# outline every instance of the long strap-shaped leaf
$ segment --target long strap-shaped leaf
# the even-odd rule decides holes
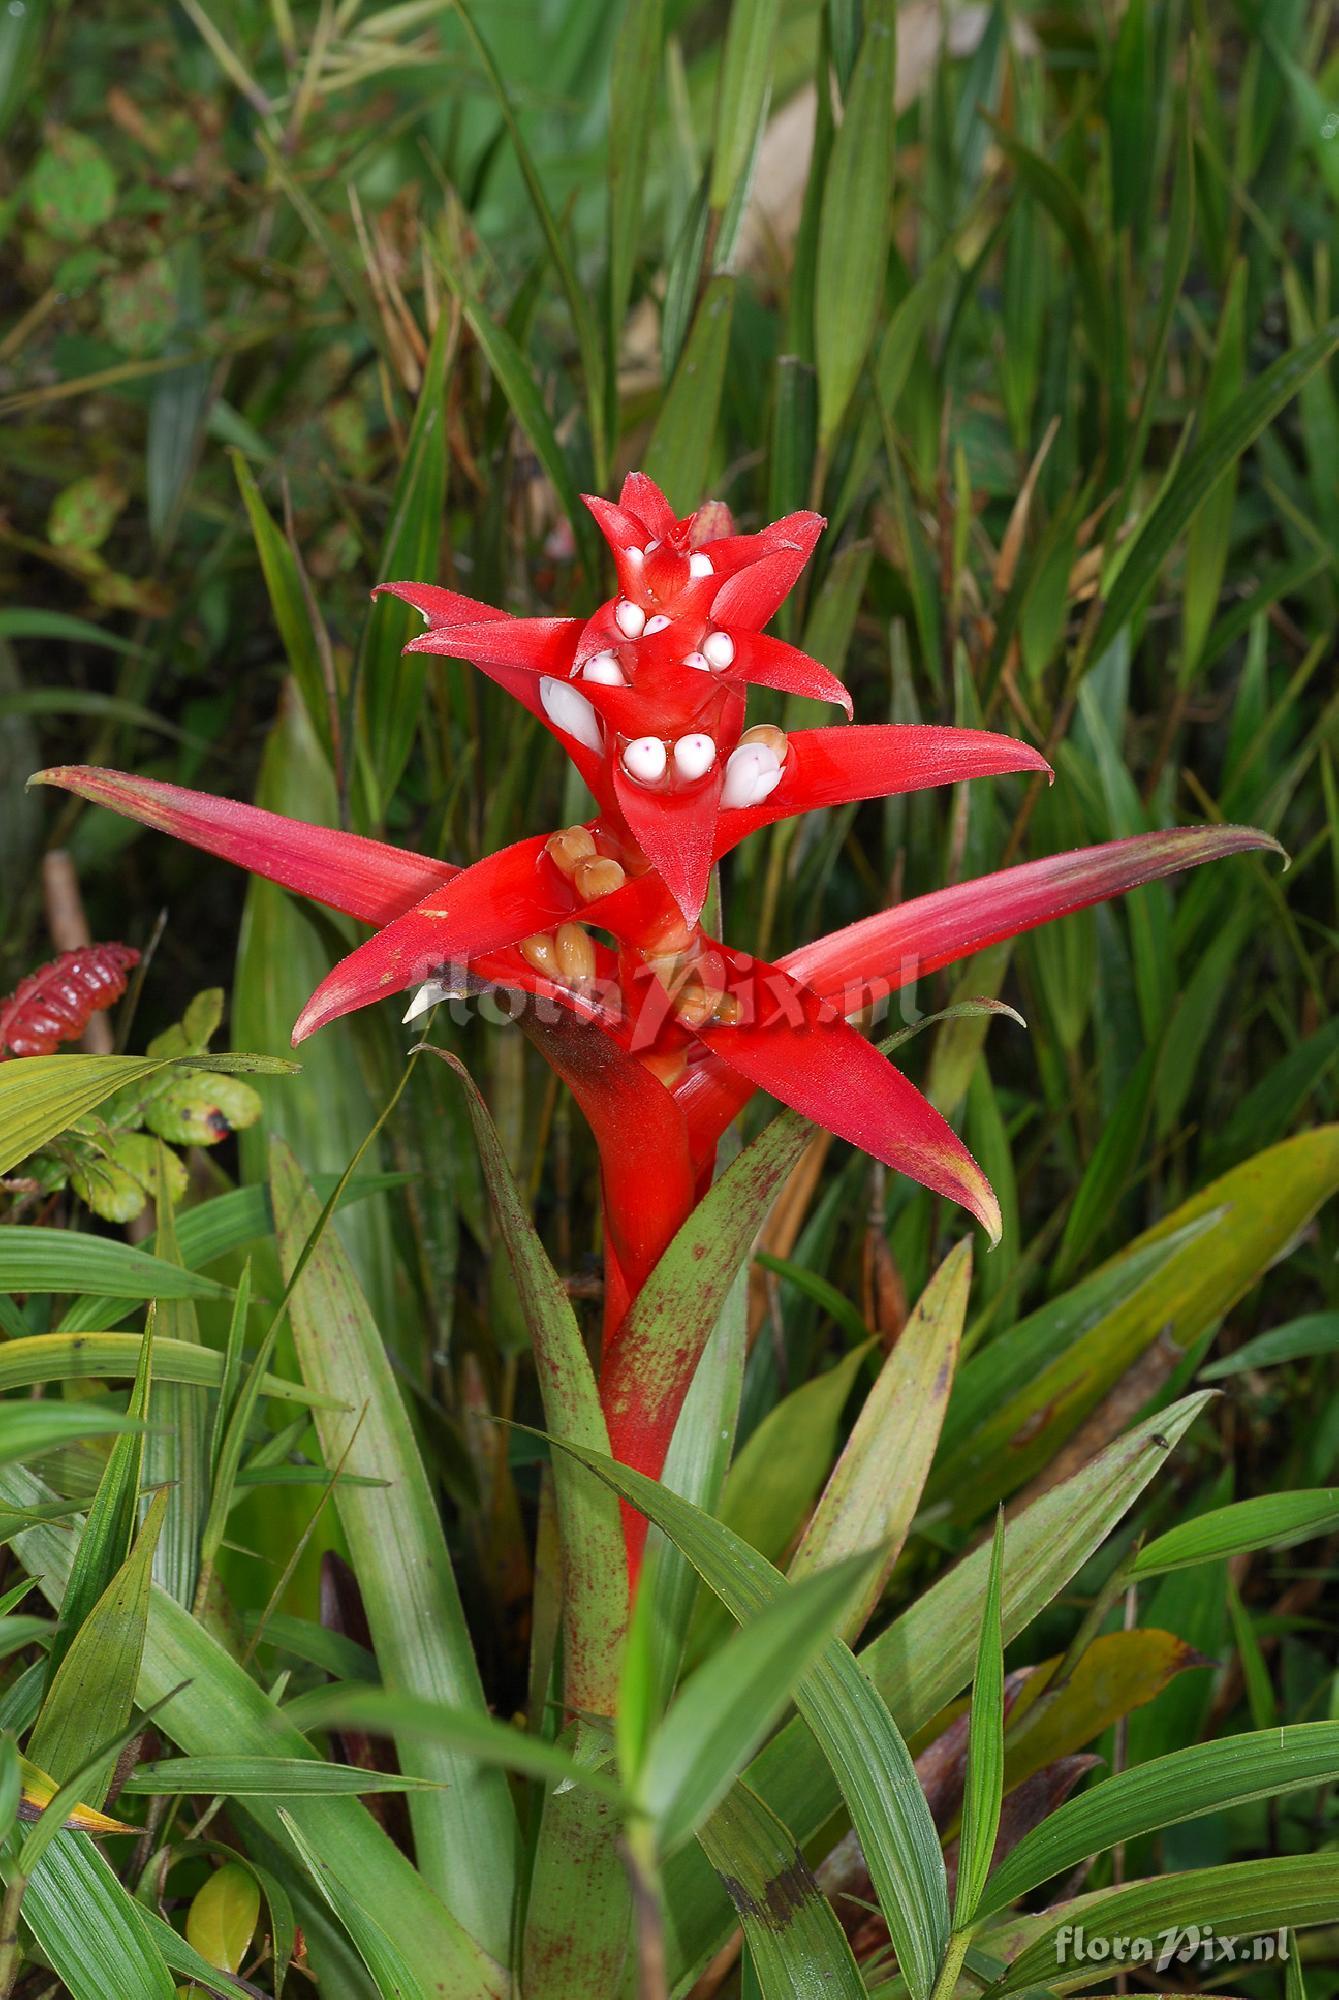
[[[1156,1947],[1204,1949],[1207,1938],[1230,1939],[1236,1963],[1214,1959],[1219,1991],[1234,1985],[1241,1969],[1251,1970],[1246,1939],[1257,1934],[1331,1922],[1339,1902],[1339,1853],[1274,1857],[1196,1870],[1095,1893],[1049,1911],[1027,1925],[1032,1938],[1011,1962],[1004,1977],[988,1990],[992,2000],[1043,1985],[1051,1992],[1093,1984],[1095,1967],[1073,1935],[1081,1924],[1087,1941],[1121,1939],[1127,1953],[1133,1940],[1148,1939]],[[1099,1962],[1099,1977],[1109,1977],[1116,1956],[1109,1950]]]
[[[349,1405],[348,1414],[318,1413],[317,1427],[326,1464],[387,1482],[383,1487],[340,1485],[335,1496],[386,1683],[431,1700],[484,1711],[483,1692],[438,1513],[404,1404],[382,1341],[342,1245],[328,1230],[312,1251],[292,1293],[290,1316],[300,1364],[309,1383]],[[510,1935],[512,1872],[516,1864],[516,1822],[503,1775],[438,1746],[417,1742],[400,1746],[401,1769],[442,1781],[444,1790],[410,1797],[420,1867],[473,1937],[505,1964]],[[289,1282],[321,1212],[286,1144],[271,1140],[271,1185],[281,1259]]]
[[[1061,1591],[1133,1503],[1212,1396],[1203,1391],[1171,1406],[1111,1445],[1079,1473],[1038,1500],[1006,1528],[1003,1556],[1003,1628],[1006,1645]],[[887,1703],[904,1735],[911,1736],[967,1685],[972,1671],[991,1551],[984,1544],[954,1567],[860,1653],[857,1665]],[[838,1788],[810,1731],[796,1720],[778,1734],[745,1773],[746,1780],[802,1841],[808,1841],[840,1805]],[[700,1855],[688,1847],[666,1865],[665,1890],[677,1956],[672,1976],[702,1965],[727,1937],[733,1917]]]
[[[760,1799],[739,1782],[699,1832],[699,1840],[712,1865],[727,1884],[743,1928],[764,2000],[865,2000],[866,1989],[836,1915],[816,1883],[791,1834]]]
[[[533,1346],[547,1423],[557,1439],[607,1454],[608,1438],[594,1374],[572,1306],[528,1216],[488,1109],[462,1064],[446,1052],[435,1050],[462,1080],[494,1212],[505,1243]],[[565,1697],[570,1708],[608,1716],[614,1712],[628,1603],[624,1549],[616,1505],[586,1477],[560,1460],[554,1467],[563,1549],[564,1628],[566,1645]]]
[[[841,1640],[831,1640],[796,1692],[796,1705],[830,1763],[862,1843],[870,1874],[914,2000],[924,2000],[931,1990],[948,1937],[949,1915],[945,1872],[938,1836],[906,1746],[884,1703]],[[601,1455],[564,1446],[670,1537],[736,1617],[747,1619],[792,1586],[743,1539],[661,1485]]]
[[[1031,1889],[1118,1843],[1211,1811],[1221,1813],[1254,1800],[1339,1781],[1339,1722],[1321,1722],[1280,1727],[1191,1746],[1116,1774],[1059,1808],[1024,1838],[990,1879],[977,1914],[981,1916],[1003,1908]]]

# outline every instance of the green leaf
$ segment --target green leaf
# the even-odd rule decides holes
[[[392,498],[391,514],[377,570],[380,578],[432,578],[438,574],[446,492],[446,378],[453,320],[449,313],[441,313],[426,361],[418,402]],[[393,794],[420,727],[423,690],[429,662],[426,654],[401,652],[406,640],[421,627],[414,611],[393,599],[382,599],[365,623],[359,662],[359,680],[365,711],[364,740],[370,744],[382,809]]]
[[[566,298],[580,355],[599,486],[604,484],[606,451],[604,412],[604,366],[614,366],[613,352],[607,358],[600,349],[597,325],[588,294],[549,203],[543,178],[528,149],[502,72],[464,0],[453,0],[454,9],[495,94],[536,218],[544,236],[552,266],[558,274]]]
[[[608,157],[609,203],[608,226],[608,284],[609,314],[606,352],[616,358],[631,290],[642,221],[643,194],[650,143],[660,107],[664,33],[663,0],[643,0],[643,4],[627,9],[617,31],[611,64]],[[616,370],[610,365],[606,390],[616,389]],[[612,414],[611,429],[616,429],[616,409]]]
[[[362,1595],[374,1647],[387,1681],[425,1699],[484,1712],[483,1693],[432,1489],[383,1342],[340,1242],[328,1229],[313,1248],[291,1295],[290,1318],[302,1373],[310,1386],[348,1405],[348,1415],[319,1411],[315,1422],[325,1465],[389,1482],[388,1488],[337,1487],[335,1502]],[[400,1750],[400,1768],[441,1782],[445,1789],[410,1797],[419,1865],[427,1882],[449,1895],[453,1913],[499,1962],[506,1962],[516,1841],[515,1815],[502,1777],[440,1747],[406,1743]],[[271,1188],[282,1265],[289,1283],[321,1213],[288,1147],[277,1137],[270,1142]]]
[[[935,1453],[955,1369],[972,1279],[972,1241],[965,1237],[947,1256],[925,1290],[889,1354],[804,1533],[788,1571],[792,1580],[859,1550],[882,1546],[883,1558],[842,1635],[851,1641],[869,1618],[905,1542]]]
[[[800,1682],[816,1661],[878,1561],[878,1551],[852,1557],[780,1592],[745,1621],[723,1648],[686,1682],[651,1739],[637,1779],[637,1797],[655,1821],[661,1851],[670,1852],[693,1833],[724,1798],[739,1771],[769,1733]]]
[[[381,1792],[400,1793],[432,1787],[433,1780],[336,1763],[326,1764],[302,1758],[216,1757],[164,1759],[141,1765],[122,1783],[121,1794],[154,1796],[213,1795],[279,1797],[352,1794],[358,1797]]]
[[[147,1620],[153,1556],[167,1506],[167,1493],[160,1492],[152,1503],[132,1552],[74,1632],[44,1699],[29,1745],[32,1760],[62,1784],[81,1770],[104,1740],[127,1725],[135,1698]],[[105,1799],[115,1759],[110,1757],[99,1771],[84,1778],[80,1790],[95,1810]]]
[[[227,1288],[201,1274],[185,1270],[127,1244],[77,1231],[27,1224],[0,1224],[0,1290],[21,1293],[61,1293],[96,1290],[107,1296],[136,1300],[226,1297]]]
[[[145,1445],[144,1430],[150,1406],[154,1338],[151,1324],[140,1346],[134,1385],[128,1406],[131,1428],[112,1445],[73,1557],[68,1585],[61,1602],[61,1627],[49,1650],[44,1681],[44,1710],[29,1748],[34,1759],[62,1782],[70,1766],[58,1769],[44,1753],[46,1705],[50,1705],[61,1666],[86,1620],[109,1591],[130,1556],[138,1518]]]
[[[516,1283],[533,1348],[547,1425],[553,1437],[608,1453],[609,1442],[596,1379],[569,1298],[530,1221],[488,1109],[462,1064],[444,1051],[435,1051],[461,1080],[493,1208]],[[618,1508],[603,1488],[570,1464],[559,1461],[554,1468],[564,1561],[565,1697],[571,1708],[609,1715],[615,1708],[627,1610],[626,1559]]]
[[[166,1059],[70,1054],[32,1057],[0,1065],[0,1173],[6,1173],[33,1152],[64,1131],[127,1083],[141,1082],[166,1067]]]
[[[746,1939],[763,2000],[865,2000],[866,1988],[830,1901],[821,1893],[791,1833],[758,1796],[738,1782],[698,1833],[703,1850],[728,1890]]]
[[[1037,1886],[1119,1843],[1212,1812],[1224,1814],[1252,1801],[1335,1782],[1339,1774],[1339,1723],[1321,1722],[1287,1726],[1190,1746],[1112,1776],[1061,1806],[1023,1838],[995,1872],[979,1908],[982,1916],[1006,1907]]]
[[[240,451],[230,453],[234,472],[249,520],[272,611],[288,663],[308,714],[328,756],[331,752],[331,690],[327,688],[313,604],[309,602],[295,552],[267,510],[254,475]]]
[[[972,1695],[969,1740],[960,1843],[960,1858],[954,1909],[954,1929],[960,1930],[972,1924],[980,1906],[999,1829],[1004,1779],[1004,1712],[1003,1645],[1001,1613],[1002,1584],[1003,1510],[996,1517]]]
[[[193,1897],[186,1916],[185,1932],[188,1942],[209,1963],[233,1974],[241,1970],[260,1916],[260,1889],[249,1868],[237,1863],[228,1863],[213,1872]]]
[[[51,1966],[75,2000],[105,2000],[112,1994],[138,2000],[173,2000],[174,1984],[154,1934],[154,1920],[120,1883],[103,1855],[84,1837],[61,1832],[42,1856],[24,1892],[23,1915]],[[12,1865],[0,1859],[0,1870]]]
[[[1064,1588],[1165,1461],[1168,1453],[1212,1397],[1204,1393],[1179,1401],[1098,1454],[1081,1472],[1048,1492],[1005,1527],[1002,1608],[1006,1645]],[[858,1655],[857,1668],[882,1697],[906,1737],[923,1728],[970,1680],[991,1551],[982,1545],[940,1578]],[[841,1806],[841,1795],[818,1744],[800,1721],[785,1726],[749,1768],[745,1779],[803,1842],[810,1840]],[[664,1882],[676,1946],[676,1966],[698,1967],[723,1943],[732,1922],[729,1910],[689,1848],[668,1863]]]
[[[133,1378],[142,1356],[145,1337],[139,1333],[95,1332],[58,1333],[0,1342],[0,1392],[50,1382]],[[153,1345],[156,1379],[215,1388],[223,1381],[223,1356],[214,1350],[159,1337]],[[338,1409],[348,1408],[341,1400],[267,1372],[261,1381],[264,1395],[300,1405]]]
[[[779,1565],[807,1517],[830,1469],[842,1413],[872,1343],[866,1339],[829,1368],[781,1399],[756,1426],[729,1468],[718,1505],[711,1509],[723,1523],[771,1561]],[[731,1628],[729,1613],[710,1595],[700,1603],[690,1639],[690,1656],[697,1661],[711,1653]],[[876,1585],[871,1574],[861,1600]]]
[[[1094,1964],[1076,1953],[1066,1959],[1063,1926],[1082,1923],[1089,1946],[1097,1938],[1109,1941],[1102,1976],[1109,1976],[1110,1939],[1150,1938],[1156,1943],[1172,1927],[1198,1926],[1201,1938],[1209,1925],[1217,1935],[1245,1936],[1295,1926],[1330,1923],[1339,1901],[1339,1854],[1314,1854],[1263,1859],[1170,1875],[1160,1880],[1099,1891],[1029,1922],[1030,1942],[1010,1963],[1005,1977],[989,1988],[993,2000],[1045,1984],[1050,1991],[1092,1984]]]
[[[896,123],[892,112],[896,66],[895,9],[885,0],[866,0],[860,51],[846,96],[844,118],[832,146],[824,190],[816,269],[815,324],[820,450],[826,452],[850,401],[874,335],[884,285],[893,183]]]
[[[644,455],[644,471],[662,487],[676,513],[696,508],[703,496],[720,407],[735,294],[735,279],[717,274],[703,292],[689,336],[666,391]]]
[[[946,1882],[938,1838],[905,1744],[881,1699],[842,1642],[832,1639],[796,1691],[796,1704],[836,1774],[911,1991],[920,2000],[930,1992],[949,1930]],[[564,1445],[673,1540],[732,1611],[741,1619],[792,1589],[774,1568],[730,1531],[652,1480],[600,1455]]]
[[[1188,451],[1126,555],[1110,588],[1087,654],[1098,661],[1120,631],[1142,608],[1168,555],[1202,503],[1224,475],[1339,346],[1339,320],[1335,320],[1314,338],[1280,357],[1237,398],[1219,421]]]
[[[81,1440],[121,1433],[141,1428],[134,1417],[96,1403],[25,1402],[0,1405],[0,1464],[32,1460]]]
[[[411,1864],[355,1798],[315,1798],[293,1803],[286,1820],[317,1846],[332,1878],[351,1887],[343,1893],[344,1915],[372,1911],[403,1943],[434,2000],[502,2000],[507,1976],[468,1936]],[[170,1695],[156,1725],[188,1754],[215,1755],[222,1740],[233,1755],[306,1757],[315,1753],[251,1677],[201,1625],[162,1591],[152,1588],[138,1699],[143,1707]],[[32,1574],[41,1577],[43,1593],[58,1604],[69,1566],[68,1537],[49,1525],[27,1529],[18,1541],[21,1558]],[[0,1503],[21,1507],[39,1505],[50,1496],[30,1472],[0,1467]],[[288,1838],[275,1808],[256,1799],[243,1807],[268,1836],[284,1845]],[[85,1989],[89,2000],[107,2000],[105,1989]]]
[[[1205,1187],[1131,1244],[1065,1301],[1055,1302],[984,1349],[961,1374],[945,1423],[945,1445],[927,1489],[930,1498],[948,1500],[956,1520],[968,1522],[1037,1473],[1113,1384],[1160,1337],[1183,1352],[1209,1330],[1282,1254],[1312,1214],[1339,1183],[1339,1125],[1304,1133],[1257,1156]],[[1158,1246],[1180,1240],[1164,1262]],[[1104,1309],[1092,1317],[1092,1299],[1105,1299]]]
[[[316,1688],[291,1703],[286,1713],[305,1729],[344,1728],[447,1746],[464,1759],[546,1781],[584,1786],[608,1803],[625,1810],[632,1804],[626,1791],[615,1779],[593,1769],[552,1742],[490,1716],[395,1691],[346,1683]],[[340,1767],[306,1764],[299,1767],[319,1777]],[[282,1775],[294,1775],[285,1763]],[[320,1789],[315,1784],[294,1789]],[[259,1766],[274,1760],[257,1760]]]
[[[1200,1369],[1200,1379],[1207,1383],[1251,1370],[1280,1365],[1297,1360],[1313,1358],[1339,1351],[1339,1311],[1304,1315],[1257,1336],[1228,1355]]]
[[[771,88],[773,49],[780,0],[738,0],[728,13],[718,79],[709,194],[709,207],[718,215],[726,208],[747,171],[759,127],[766,114]]]
[[[1263,1494],[1192,1517],[1146,1544],[1135,1556],[1130,1571],[1132,1578],[1146,1578],[1207,1561],[1243,1554],[1262,1548],[1287,1548],[1329,1532],[1339,1521],[1339,1488]]]

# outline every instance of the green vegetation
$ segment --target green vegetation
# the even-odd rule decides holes
[[[1339,600],[1339,69],[1333,0],[658,0],[509,7],[367,0],[15,0],[0,17],[0,992],[71,942],[67,851],[91,935],[143,953],[104,1050],[0,1061],[0,1999],[149,2000],[214,1993],[352,2000],[734,2000],[1109,1990],[1115,1974],[1062,1937],[1289,1934],[1289,1959],[1131,1968],[1131,1989],[1339,1995],[1339,1264],[1337,628]],[[773,629],[841,676],[862,722],[938,722],[1022,736],[1055,767],[778,821],[721,866],[725,936],[769,959],[893,903],[1057,851],[1184,826],[1254,825],[1288,852],[1244,851],[978,952],[895,996],[896,1059],[966,1140],[1000,1197],[1005,1234],[991,1254],[963,1211],[754,1097],[723,1153],[733,1181],[665,1253],[635,1332],[712,1330],[659,1484],[612,1460],[591,1373],[600,1305],[597,1155],[580,1114],[527,1039],[480,1002],[404,1028],[388,1002],[289,1043],[309,994],[365,933],[355,921],[27,777],[57,763],[113,766],[463,864],[587,816],[584,788],[540,723],[472,667],[399,649],[421,626],[373,583],[428,578],[523,615],[586,612],[615,587],[584,493],[614,493],[631,467],[651,473],[681,513],[719,498],[743,531],[809,506],[830,524]],[[627,1634],[620,1501],[656,1527]],[[759,691],[748,716],[796,730],[832,719],[811,700]]]

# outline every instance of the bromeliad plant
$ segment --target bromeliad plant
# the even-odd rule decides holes
[[[82,767],[51,768],[41,778],[194,844],[378,928],[318,986],[293,1030],[295,1043],[353,1010],[414,988],[408,1021],[441,999],[493,987],[524,997],[523,1023],[585,1113],[600,1153],[605,1273],[600,1397],[612,1454],[639,1474],[659,1476],[709,1328],[630,1338],[634,1304],[708,1188],[725,1131],[756,1089],[970,1211],[995,1242],[1001,1213],[984,1173],[944,1118],[854,1023],[897,990],[988,945],[1202,861],[1276,844],[1253,829],[1217,826],[1149,834],[1021,865],[924,895],[766,963],[714,937],[703,924],[714,866],[760,827],[808,811],[995,775],[1051,776],[1041,754],[1010,735],[923,725],[848,725],[793,731],[745,724],[752,685],[851,705],[843,685],[819,662],[765,632],[825,526],[815,513],[796,513],[752,535],[739,535],[719,502],[679,519],[651,479],[632,473],[617,503],[587,498],[615,562],[618,590],[588,618],[516,618],[432,583],[393,581],[378,587],[418,609],[428,629],[406,649],[470,662],[513,694],[559,740],[596,801],[588,821],[532,836],[466,869],[139,776]],[[644,1524],[628,1513],[629,1570],[635,1580]]]

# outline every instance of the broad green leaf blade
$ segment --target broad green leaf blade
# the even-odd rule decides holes
[[[611,65],[608,161],[608,318],[606,352],[612,362],[607,371],[606,395],[617,387],[615,362],[631,290],[642,218],[642,200],[650,143],[660,107],[664,29],[662,0],[644,0],[644,4],[627,10],[617,33]],[[611,431],[616,429],[616,410],[612,411]]]
[[[85,1291],[134,1300],[209,1298],[225,1297],[227,1288],[200,1273],[189,1271],[114,1239],[33,1224],[0,1224],[0,1290],[19,1293],[65,1293]]]
[[[687,1681],[650,1741],[638,1780],[638,1798],[655,1821],[660,1848],[666,1853],[691,1836],[725,1796],[739,1771],[765,1738],[788,1703],[798,1683],[817,1660],[879,1557],[876,1552],[851,1558],[781,1592],[745,1622],[724,1647]]]
[[[127,1083],[142,1081],[166,1067],[166,1058],[58,1054],[47,1056],[34,1056],[0,1065],[0,1173],[6,1173],[33,1152],[64,1131]]]
[[[754,1792],[738,1782],[699,1831],[701,1847],[729,1892],[748,1944],[763,2000],[865,2000],[866,1989],[847,1940],[828,1900],[822,1895],[791,1833]]]
[[[788,1574],[794,1580],[849,1553],[882,1544],[884,1557],[843,1636],[852,1641],[871,1613],[905,1541],[933,1459],[954,1374],[972,1278],[972,1245],[967,1237],[950,1252],[922,1294],[870,1392],[791,1563]]]
[[[916,2000],[929,1994],[949,1931],[946,1880],[938,1838],[906,1747],[886,1708],[843,1643],[833,1639],[796,1691],[796,1705],[830,1762],[857,1831],[901,1964]],[[676,1495],[628,1467],[565,1445],[673,1540],[737,1617],[743,1618],[794,1587],[742,1540]]]
[[[1204,1393],[1183,1399],[1108,1447],[1078,1474],[1046,1494],[1005,1527],[1003,1622],[1006,1645],[1062,1590],[1136,1499],[1212,1396]],[[990,1553],[983,1545],[944,1575],[857,1656],[860,1671],[883,1698],[905,1737],[921,1729],[970,1681]],[[841,1795],[820,1748],[800,1722],[788,1724],[749,1767],[745,1780],[806,1843],[841,1805]],[[689,1848],[668,1863],[664,1880],[677,1969],[699,1968],[721,1944],[731,1925],[730,1910]]]
[[[33,1336],[0,1343],[0,1392],[58,1381],[125,1379],[135,1376],[143,1351],[146,1337],[137,1333],[90,1331]],[[154,1341],[155,1379],[217,1388],[223,1380],[224,1357],[215,1350],[160,1338]],[[337,1398],[269,1373],[262,1378],[262,1392],[268,1397],[299,1405],[341,1410],[350,1407]]]
[[[1073,1949],[1072,1927],[1082,1923],[1087,1941],[1108,1940],[1103,1976],[1109,1976],[1110,1940],[1153,1939],[1155,1950],[1167,1932],[1198,1924],[1201,1938],[1209,1925],[1217,1936],[1236,1936],[1239,1960],[1245,1956],[1244,1939],[1256,1934],[1331,1922],[1339,1900],[1339,1854],[1325,1853],[1256,1860],[1176,1874],[1082,1897],[1028,1926],[1039,1934],[1012,1960],[1004,1977],[989,1989],[993,2000],[1038,1986],[1059,1991],[1092,1984],[1094,1963]],[[1069,1939],[1062,1935],[1066,1924],[1072,1928]]]
[[[609,1443],[596,1380],[569,1298],[536,1233],[517,1188],[496,1129],[479,1092],[459,1061],[443,1053],[444,1059],[462,1081],[493,1207],[512,1269],[532,1343],[548,1429],[554,1437],[607,1454]],[[616,1505],[606,1490],[566,1460],[554,1464],[564,1563],[565,1698],[573,1709],[609,1715],[615,1708],[627,1607],[627,1571],[623,1535]]]
[[[875,332],[884,285],[892,197],[896,124],[893,108],[896,65],[895,9],[889,0],[866,0],[860,50],[846,97],[844,117],[832,147],[824,189],[817,257],[814,330],[817,367],[820,451],[827,452],[853,393]]]
[[[955,1931],[972,1924],[981,1901],[999,1829],[1004,1781],[1004,1693],[1002,1624],[1001,1620],[1003,1521],[1002,1511],[997,1517],[992,1545],[972,1696],[967,1769],[962,1814],[959,1867],[954,1910]]]
[[[375,1650],[387,1683],[428,1700],[485,1711],[482,1690],[435,1502],[383,1343],[338,1238],[328,1229],[306,1262],[290,1300],[290,1317],[302,1372],[310,1385],[348,1405],[349,1415],[319,1412],[315,1422],[325,1465],[389,1481],[386,1488],[337,1487],[336,1504],[360,1587]],[[468,1930],[501,1964],[507,1961],[516,1848],[515,1815],[502,1777],[437,1746],[414,1743],[401,1750],[401,1769],[442,1782],[447,1789],[410,1797],[419,1865]],[[282,1264],[289,1280],[321,1212],[286,1144],[273,1138],[270,1149],[272,1195]]]
[[[1263,1548],[1287,1548],[1330,1532],[1339,1522],[1339,1488],[1261,1494],[1205,1513],[1183,1522],[1147,1544],[1135,1555],[1129,1574],[1139,1580],[1203,1562],[1239,1555]]]
[[[1335,1782],[1339,1775],[1339,1723],[1321,1722],[1286,1726],[1194,1745],[1115,1774],[1065,1804],[1029,1833],[1002,1863],[988,1885],[978,1913],[984,1915],[1003,1908],[1043,1882],[1123,1841],[1211,1812],[1224,1813],[1251,1801]]]
[[[230,1862],[210,1874],[192,1899],[186,1918],[186,1939],[206,1961],[229,1973],[240,1971],[260,1916],[260,1890],[249,1868]]]

